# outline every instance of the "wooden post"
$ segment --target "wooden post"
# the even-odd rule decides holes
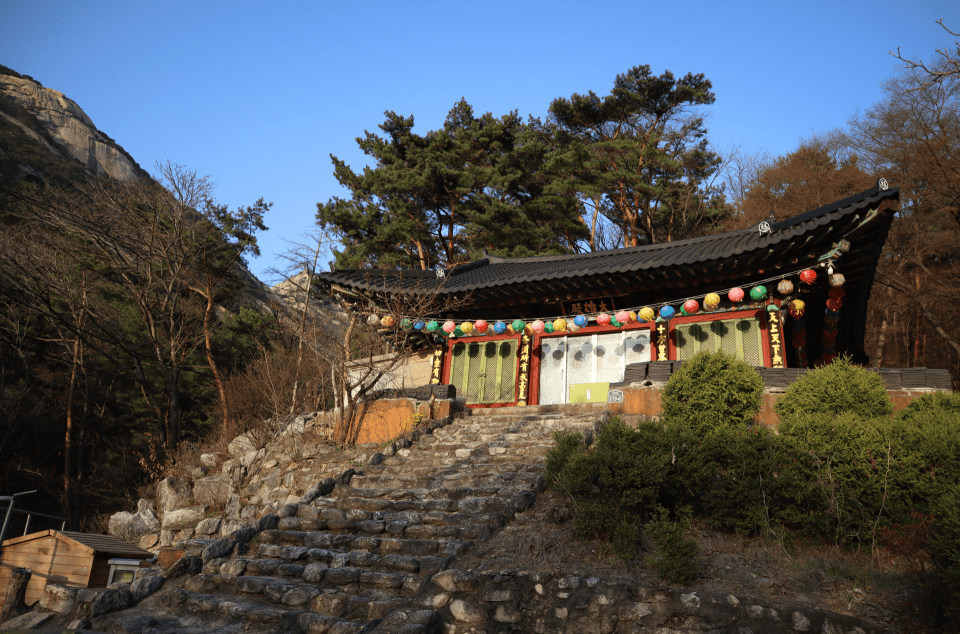
[[[0,624],[26,612],[27,608],[25,604],[25,594],[27,586],[32,574],[30,570],[22,568],[12,568],[10,580],[4,596],[4,600],[0,614]]]

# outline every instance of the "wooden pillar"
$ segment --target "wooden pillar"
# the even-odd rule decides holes
[[[0,624],[26,612],[28,607],[25,604],[25,593],[32,574],[30,570],[22,568],[12,568],[11,575],[4,597],[2,608],[0,611]]]

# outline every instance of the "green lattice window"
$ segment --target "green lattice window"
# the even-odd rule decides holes
[[[689,359],[702,350],[713,352],[720,351],[733,355],[751,365],[763,366],[763,352],[762,331],[758,317],[681,323],[674,327],[676,359],[681,361]]]
[[[469,404],[510,403],[515,400],[516,364],[518,349],[518,341],[514,339],[482,342],[459,342],[453,346],[450,370],[450,383],[456,386],[458,395],[463,396]]]

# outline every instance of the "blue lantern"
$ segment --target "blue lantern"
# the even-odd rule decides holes
[[[494,330],[496,334],[504,334],[507,328],[506,324],[502,321],[497,321],[494,325]]]
[[[423,328],[425,327],[425,323],[421,320],[416,322],[415,322],[413,326],[414,329],[419,331],[424,329]]]
[[[577,315],[574,319],[574,323],[579,327],[585,327],[587,324],[587,318],[583,315]]]
[[[668,305],[664,306],[660,309],[660,317],[666,320],[672,319],[675,315],[675,309]]]

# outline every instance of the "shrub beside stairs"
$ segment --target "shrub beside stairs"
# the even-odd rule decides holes
[[[178,544],[187,554],[163,574],[167,579],[162,588],[134,607],[93,617],[89,626],[97,630],[138,633],[159,632],[291,632],[343,634],[361,632],[446,632],[439,613],[414,601],[428,579],[446,570],[447,584],[457,584],[456,559],[474,543],[488,538],[519,512],[529,507],[543,488],[544,457],[555,431],[593,429],[598,414],[528,413],[513,407],[508,415],[492,411],[449,422],[378,464],[355,467],[346,462],[331,492],[314,486],[315,499],[285,504],[221,540],[193,538]],[[327,473],[336,464],[326,462]]]

